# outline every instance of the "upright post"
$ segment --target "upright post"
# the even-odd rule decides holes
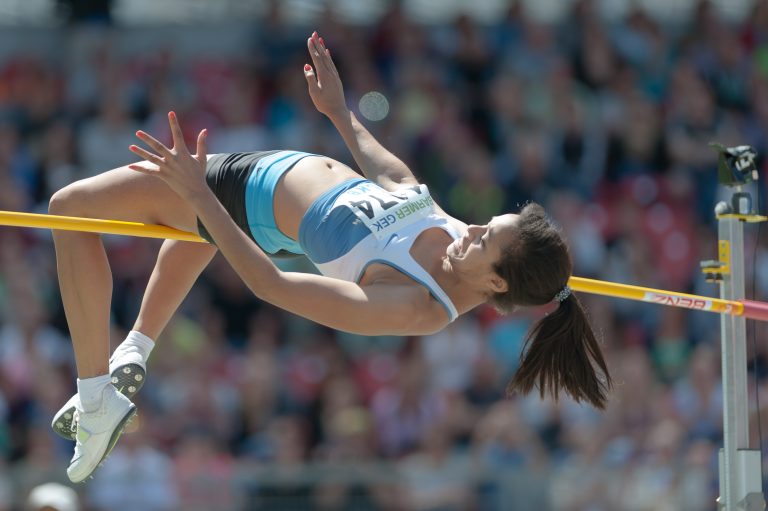
[[[723,445],[719,453],[719,469],[720,495],[717,500],[720,511],[761,511],[765,509],[765,499],[762,492],[761,450],[749,448],[749,420],[747,396],[746,319],[740,315],[721,315],[721,351],[723,406]],[[765,217],[759,216],[752,211],[752,196],[744,189],[744,185],[758,180],[755,150],[749,146],[726,147],[716,143],[709,143],[718,153],[718,182],[733,190],[730,202],[720,202],[715,207],[718,223],[718,261],[704,261],[702,267],[709,280],[719,282],[722,300],[745,300],[744,251],[744,223],[766,221]]]
[[[723,411],[724,426],[723,430],[724,442],[719,454],[720,509],[726,511],[756,511],[765,509],[765,501],[762,491],[761,454],[759,450],[749,449],[749,416],[747,402],[746,320],[743,316],[721,315]],[[745,219],[740,215],[726,214],[718,217],[719,227],[719,258],[721,265],[720,293],[722,299],[740,300],[745,298],[744,257],[743,227]]]

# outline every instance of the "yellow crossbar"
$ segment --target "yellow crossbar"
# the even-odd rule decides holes
[[[577,277],[571,277],[568,284],[573,290],[583,292],[660,304],[665,305],[712,312],[739,315],[744,313],[744,303],[737,301],[733,301],[643,287]]]
[[[171,228],[166,226],[110,220],[94,219],[43,214],[24,213],[5,211],[0,211],[0,225],[64,230],[145,237],[177,240],[206,243],[208,242],[196,234]]]

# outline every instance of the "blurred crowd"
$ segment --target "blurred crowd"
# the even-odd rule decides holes
[[[127,148],[139,127],[167,141],[166,111],[176,110],[191,140],[201,127],[210,130],[210,153],[285,148],[327,154],[355,167],[333,126],[311,107],[302,71],[308,34],[318,28],[337,62],[351,109],[366,92],[379,91],[390,103],[385,119],[366,123],[383,144],[407,162],[445,209],[468,222],[480,223],[532,200],[543,203],[569,239],[576,275],[715,296],[718,288],[702,281],[698,261],[718,257],[714,204],[728,195],[717,184],[716,156],[707,143],[750,144],[763,156],[768,152],[768,2],[758,2],[744,21],[729,23],[704,0],[688,19],[654,19],[639,8],[620,21],[604,22],[590,0],[578,0],[561,23],[541,24],[516,3],[494,24],[482,25],[466,15],[439,27],[415,24],[396,3],[372,25],[343,25],[328,14],[313,28],[283,21],[278,3],[250,28],[251,44],[236,51],[180,58],[172,43],[128,56],[103,43],[122,28],[105,25],[73,54],[30,55],[22,48],[0,64],[0,210],[45,212],[50,195],[63,185],[133,161]],[[160,340],[150,360],[148,382],[135,400],[141,413],[137,432],[125,435],[93,481],[76,488],[84,510],[260,509],[355,510],[710,510],[718,494],[717,451],[723,440],[718,316],[580,294],[602,339],[616,385],[604,414],[572,401],[506,394],[505,385],[516,368],[526,331],[540,311],[522,311],[506,318],[482,307],[433,336],[364,338],[327,330],[256,300],[222,257],[216,256]],[[0,510],[24,509],[31,489],[44,482],[65,482],[72,445],[51,433],[50,418],[75,390],[74,360],[57,286],[53,246],[48,231],[0,227]],[[105,236],[114,277],[112,347],[131,329],[159,244],[156,240]],[[768,346],[763,326],[749,326],[751,441],[759,447],[758,416],[768,425]],[[745,251],[748,295],[768,297],[768,237],[748,226]],[[308,262],[280,262],[287,269],[312,270]],[[63,30],[61,47],[84,27]],[[751,190],[762,206],[763,186]]]

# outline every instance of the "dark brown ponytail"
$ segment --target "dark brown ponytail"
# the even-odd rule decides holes
[[[611,382],[609,372],[597,340],[577,296],[571,295],[558,305],[557,309],[537,322],[530,331],[526,340],[520,366],[507,388],[507,392],[517,391],[525,394],[537,387],[542,398],[548,393],[556,399],[562,389],[577,402],[585,401],[600,409],[604,409]]]
[[[600,409],[605,407],[608,392],[612,385],[610,375],[598,342],[585,313],[577,297],[571,294],[560,303],[555,310],[536,323],[528,333],[518,370],[508,386],[506,391],[528,393],[537,387],[542,397],[548,394],[557,399],[561,389],[578,402],[585,401]],[[567,246],[559,232],[547,219],[542,207],[532,202],[523,208],[517,221],[516,236],[494,269],[508,283],[508,290],[493,297],[494,304],[502,311],[511,310],[515,305],[532,306],[548,304],[565,286],[573,268]]]

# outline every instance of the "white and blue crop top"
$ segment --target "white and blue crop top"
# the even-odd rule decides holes
[[[426,186],[422,184],[404,187],[392,193],[365,179],[356,179],[345,182],[321,195],[308,210],[302,219],[299,231],[299,242],[306,255],[323,275],[359,283],[368,265],[375,263],[386,264],[400,271],[426,287],[434,298],[444,306],[452,322],[458,315],[456,308],[448,296],[427,271],[422,268],[410,255],[411,246],[422,231],[434,227],[440,227],[455,239],[461,234],[449,223],[448,219],[435,213],[434,203]]]

